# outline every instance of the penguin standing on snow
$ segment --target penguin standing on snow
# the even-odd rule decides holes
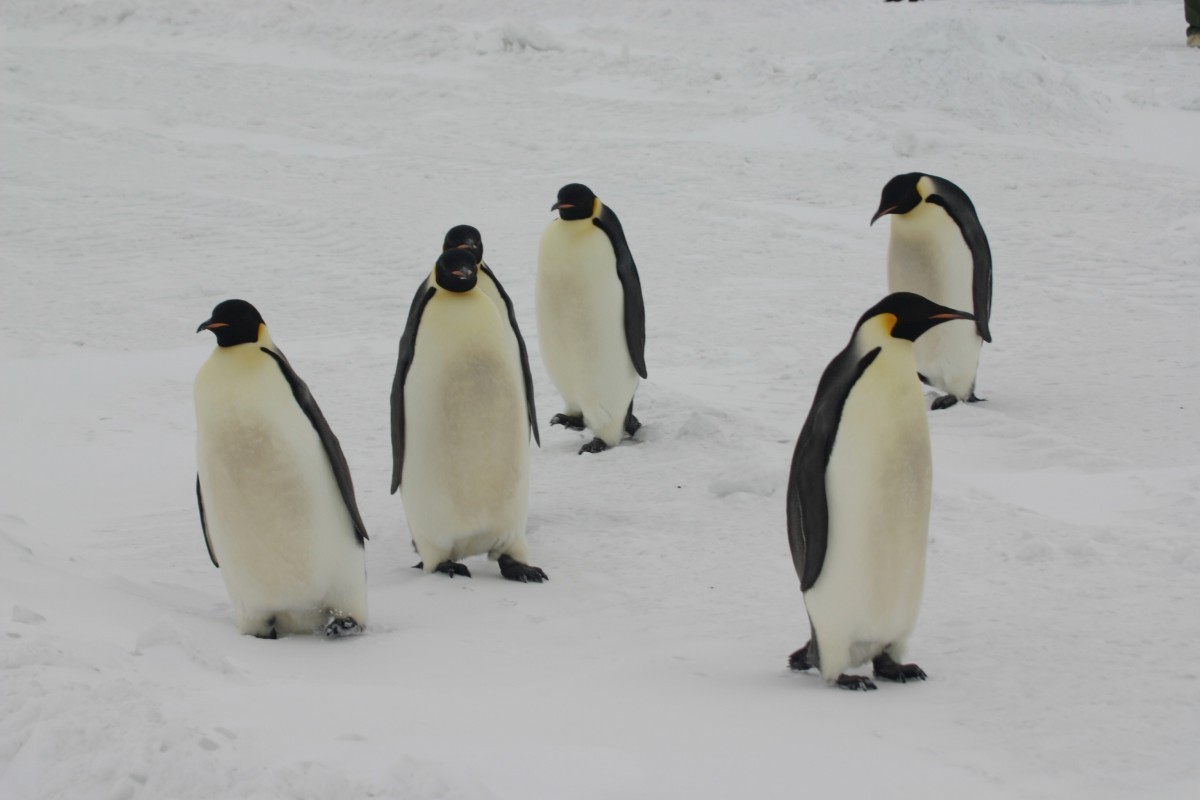
[[[633,398],[640,378],[648,377],[645,362],[645,316],[639,276],[617,216],[583,184],[570,184],[561,188],[553,208],[561,217],[550,222],[541,238],[536,286],[536,305],[540,346],[546,369],[564,400],[565,409],[549,421],[574,430],[591,429],[596,436],[578,452],[600,452],[619,443],[624,435],[633,436],[641,424],[633,414]]]
[[[973,317],[911,293],[892,293],[861,316],[851,341],[824,370],[794,452],[787,493],[787,517],[790,546],[811,626],[810,642],[789,657],[793,670],[819,669],[825,681],[850,689],[875,689],[868,677],[842,674],[871,658],[876,678],[898,681],[926,678],[917,665],[901,663],[907,641],[914,627],[923,586],[931,493],[930,441],[920,385],[916,379],[912,343],[935,326]]]
[[[509,306],[507,318],[479,287],[477,256],[467,247],[443,251],[423,292],[416,298],[400,341],[398,365],[391,394],[393,462],[392,494],[399,488],[413,541],[426,571],[471,576],[459,559],[485,553],[498,562],[502,575],[510,580],[540,582],[548,578],[542,569],[529,565],[525,530],[528,504],[529,436],[537,434],[531,379],[520,333]]]
[[[933,409],[949,408],[960,400],[977,402],[974,392],[979,355],[983,342],[992,342],[989,326],[992,292],[992,262],[988,241],[969,197],[957,186],[944,178],[917,173],[894,176],[884,187],[879,207],[871,222],[885,215],[893,215],[888,252],[888,287],[890,292],[913,292],[950,307],[973,310],[974,320],[957,322],[934,329],[914,345],[917,368],[923,382],[948,393],[933,400]]]
[[[210,557],[219,568],[236,611],[240,631],[263,638],[322,630],[330,637],[361,632],[367,617],[364,543],[368,536],[357,507],[348,465],[338,442],[307,387],[271,339],[260,314],[249,302],[234,299],[220,303],[197,330],[214,332],[218,346],[198,372],[194,386],[197,427],[197,494],[202,528]]]

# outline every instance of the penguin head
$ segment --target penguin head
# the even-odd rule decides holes
[[[930,329],[940,324],[955,320],[975,320],[975,315],[935,303],[921,295],[907,292],[898,292],[889,295],[863,314],[856,329],[861,328],[873,320],[877,320],[884,333],[894,339],[913,341]]]
[[[908,173],[895,176],[883,188],[879,206],[871,221],[872,225],[878,218],[890,214],[906,214],[921,204],[933,190],[928,176],[921,173]]]
[[[482,262],[483,258],[483,247],[481,233],[474,227],[466,224],[453,227],[446,234],[443,244],[443,251],[458,248],[463,248],[472,251],[475,255],[477,263]]]
[[[552,206],[551,211],[557,210],[562,220],[581,220],[591,218],[596,212],[597,197],[587,186],[579,183],[573,183],[564,186],[559,190],[556,203]]]
[[[434,272],[436,282],[439,287],[452,292],[466,292],[476,287],[478,270],[475,253],[467,248],[453,248],[443,252],[437,261]]]
[[[220,303],[213,309],[212,316],[198,326],[197,331],[210,330],[216,335],[218,346],[229,347],[241,344],[255,343],[259,340],[261,328],[265,324],[258,310],[249,302],[238,299],[230,299]]]

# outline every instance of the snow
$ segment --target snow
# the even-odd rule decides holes
[[[0,798],[520,798],[889,796],[904,797],[1194,797],[1200,789],[1200,589],[1197,313],[1200,296],[1200,53],[1183,47],[1185,23],[1177,0],[878,3],[874,0],[678,4],[342,0],[324,3],[175,0],[4,0],[0,23]],[[850,694],[784,667],[808,630],[783,526],[787,465],[819,376],[862,312],[885,292],[886,222],[867,227],[885,181],[909,170],[945,175],[971,194],[992,244],[996,273],[992,344],[982,351],[978,404],[930,414],[935,480],[926,594],[910,653],[930,681]],[[214,343],[194,327],[228,296],[256,303],[343,442],[369,532],[370,632],[352,640],[242,638],[201,536],[194,504],[193,376]],[[490,263],[512,296],[529,345],[544,445],[532,454],[530,547],[549,584],[513,585],[478,558],[470,581],[417,572],[398,497],[391,496],[387,398],[407,305],[449,226],[466,222],[482,230]],[[638,392],[639,440],[594,458],[574,455],[585,435],[544,427],[559,403],[542,368],[532,305],[536,246],[558,187],[583,180],[619,214],[641,273],[647,310],[649,379]]]

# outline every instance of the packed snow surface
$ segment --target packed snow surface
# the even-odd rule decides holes
[[[876,0],[696,2],[94,0],[2,0],[0,25],[0,799],[366,798],[1196,797],[1200,791],[1200,413],[1200,52],[1188,49],[1178,0],[881,3]],[[994,343],[983,348],[976,404],[930,413],[935,488],[925,598],[910,654],[930,680],[851,694],[785,668],[809,631],[785,536],[784,508],[789,457],[822,369],[848,339],[857,316],[884,294],[888,221],[867,226],[885,181],[910,170],[946,176],[971,194],[992,244],[995,266]],[[321,405],[349,457],[368,530],[369,633],[347,641],[239,637],[218,571],[208,562],[195,507],[192,378],[214,344],[194,328],[230,296],[253,301]],[[471,580],[417,572],[399,498],[391,496],[388,392],[410,297],[435,260],[445,230],[464,222],[483,231],[487,259],[512,296],[530,348],[544,446],[532,453],[529,542],[550,583],[515,585],[476,557]],[[638,438],[599,456],[575,455],[588,436],[544,424],[561,407],[542,366],[532,303],[537,244],[560,185],[584,181],[619,214],[642,276],[648,336]]]

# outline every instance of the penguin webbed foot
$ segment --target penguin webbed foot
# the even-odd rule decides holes
[[[789,668],[794,671],[806,671],[812,669],[814,665],[809,660],[808,654],[811,642],[809,642],[789,656],[788,663]]]
[[[552,426],[557,425],[561,425],[565,428],[571,430],[584,430],[585,426],[584,421],[582,416],[573,416],[562,413],[558,413],[552,417],[549,424]]]
[[[626,417],[624,425],[624,430],[627,436],[633,437],[640,428],[642,426],[639,420],[630,411]]]
[[[958,398],[952,394],[947,394],[936,398],[932,403],[931,408],[933,410],[939,410],[949,408],[958,403]]]
[[[913,680],[926,680],[927,675],[917,664],[899,664],[886,653],[883,653],[873,659],[873,665],[874,675],[879,679],[903,683]]]
[[[339,616],[333,615],[323,631],[327,638],[340,638],[362,633],[365,628],[352,617],[348,616]]]
[[[579,454],[588,453],[597,453],[605,451],[608,447],[604,441],[598,437],[595,437],[589,442],[583,445],[578,452]]]
[[[878,688],[871,679],[865,676],[842,674],[835,681],[836,686],[849,690],[857,690],[868,691],[875,690]]]
[[[463,564],[450,560],[445,560],[437,565],[434,571],[449,575],[452,579],[456,575],[464,576],[468,578],[472,577],[468,568]],[[424,563],[423,561],[413,566],[414,569],[424,569]]]
[[[975,395],[973,388],[966,399],[965,397],[965,402],[969,403],[986,402],[986,398],[981,398]]]
[[[549,580],[545,572],[540,568],[520,562],[507,554],[503,554],[497,560],[502,576],[507,579],[524,583],[541,583]]]

